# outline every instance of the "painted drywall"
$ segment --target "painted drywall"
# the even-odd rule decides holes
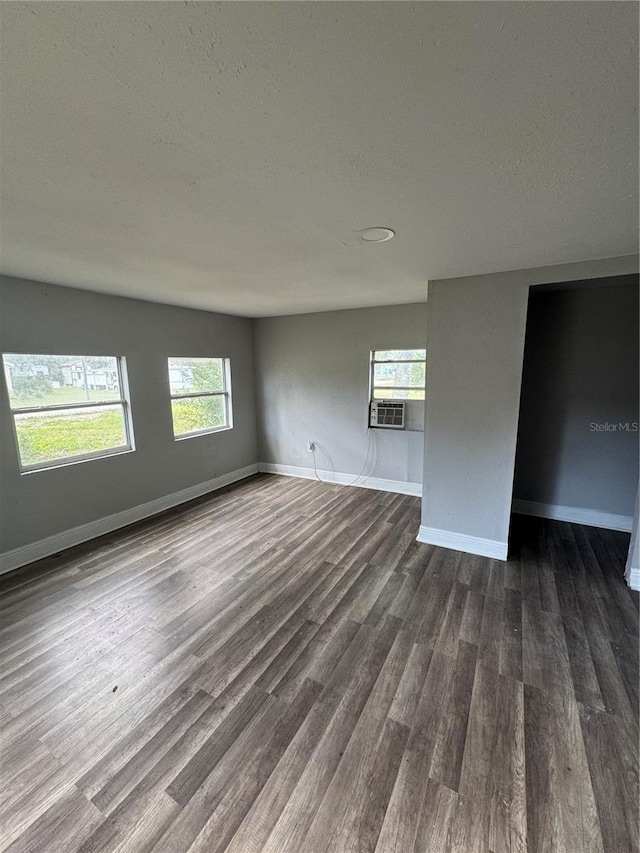
[[[631,2],[101,2],[2,2],[2,271],[16,276],[253,317],[423,301],[425,280],[468,275],[635,252],[638,230],[638,4]],[[357,241],[357,230],[383,224],[398,230],[394,241],[374,248]]]
[[[638,316],[639,296],[637,275],[603,280],[600,285],[576,283],[571,289],[532,288],[529,301],[513,498],[564,507],[581,508],[630,517],[633,513],[638,484],[639,358]]]
[[[474,282],[429,284],[427,334],[430,344],[427,371],[428,400],[426,410],[425,455],[423,490],[423,527],[506,544],[511,502],[511,488],[527,301],[527,288],[513,287],[507,280],[478,285]]]
[[[521,381],[529,288],[535,285],[638,273],[638,255],[429,283],[427,310],[427,338],[429,342],[427,365],[427,403],[425,413],[425,446],[421,540],[442,542],[444,536],[450,546],[472,551],[476,542],[477,552],[506,557],[511,509]]]
[[[16,548],[179,491],[257,462],[252,320],[162,305],[4,277],[0,279],[0,346],[3,352],[19,352],[126,356],[136,447],[134,452],[21,475],[4,384],[0,420],[0,553]],[[177,441],[173,439],[166,360],[170,356],[226,356],[231,359],[234,429]]]
[[[625,576],[630,587],[636,590],[640,590],[640,490],[636,497],[631,538],[625,569]]]
[[[362,470],[370,440],[369,460],[363,472],[366,477],[416,484],[421,482],[423,439],[423,402],[410,403],[408,425],[412,428],[405,431],[368,430],[369,366],[371,349],[388,348],[424,348],[426,344],[426,305],[422,304],[330,312],[262,319],[257,321],[255,346],[261,462],[313,470],[313,458],[306,450],[307,441],[313,441],[317,445],[316,466],[321,470],[357,476]]]

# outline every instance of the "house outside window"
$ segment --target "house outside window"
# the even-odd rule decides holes
[[[130,406],[124,383],[125,369],[124,358],[113,356],[74,356],[7,353],[2,355],[5,380],[13,423],[21,471],[28,472],[130,451],[134,449]]]
[[[174,438],[181,439],[224,430],[232,428],[231,372],[229,359],[220,357],[212,358],[198,358],[170,357],[168,361],[168,370]]]

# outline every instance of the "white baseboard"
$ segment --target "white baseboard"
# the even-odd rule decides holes
[[[512,512],[550,519],[627,532],[632,532],[632,517],[620,515],[584,508],[569,507],[525,500],[514,499],[512,505]]]
[[[106,517],[67,530],[30,544],[0,554],[0,575],[7,572],[133,523],[157,514],[163,511],[258,473],[258,464],[253,464],[212,479]]]
[[[626,573],[626,578],[628,586],[632,589],[636,591],[640,591],[640,567],[630,567]]]
[[[508,546],[507,542],[476,537],[420,525],[417,541],[426,544],[430,544],[450,549],[479,555],[503,561],[507,559]]]
[[[318,478],[324,482],[340,485],[348,485],[421,497],[422,493],[422,484],[410,482],[392,480],[362,476],[355,481],[355,475],[322,470],[317,471]],[[262,472],[314,480],[316,476],[313,468],[309,468],[261,462],[258,469]]]

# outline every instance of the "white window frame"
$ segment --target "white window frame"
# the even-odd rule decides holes
[[[379,348],[370,351],[370,402],[382,399],[399,399],[408,402],[420,402],[425,400],[426,396],[426,358],[404,359],[375,359],[376,352],[395,349],[393,347]],[[375,366],[378,364],[411,364],[417,363],[425,365],[425,384],[421,389],[414,386],[375,386]],[[411,398],[395,398],[391,396],[379,397],[375,397],[375,390],[382,391],[411,391],[422,390],[422,396]],[[405,350],[414,352],[424,349],[424,347],[406,347]]]
[[[224,398],[225,425],[196,430],[176,435],[173,420],[173,411],[171,406],[172,425],[174,440],[178,441],[217,432],[229,430],[233,428],[232,392],[230,358],[219,356],[172,356],[167,359],[167,368],[169,380],[169,389],[171,388],[170,371],[170,363],[181,358],[187,359],[222,360],[223,389],[219,391],[202,391],[179,393],[170,393],[170,401],[186,399],[220,396]]]
[[[117,370],[120,398],[106,401],[83,401],[53,405],[14,408],[11,404],[8,388],[5,388],[11,419],[20,473],[27,474],[106,457],[121,455],[135,450],[134,438],[126,368],[126,360],[124,356],[98,356],[86,355],[79,358],[115,358]],[[22,462],[16,422],[16,415],[50,412],[60,412],[85,408],[92,408],[121,405],[123,415],[126,443],[115,447],[83,454],[58,458],[54,460],[26,465]],[[3,381],[5,381],[4,360],[3,362]],[[12,354],[2,353],[3,359]]]

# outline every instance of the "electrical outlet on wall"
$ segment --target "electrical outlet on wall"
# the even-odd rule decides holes
[[[307,448],[307,452],[311,453],[314,452],[315,448],[314,442],[308,440],[306,450]]]

